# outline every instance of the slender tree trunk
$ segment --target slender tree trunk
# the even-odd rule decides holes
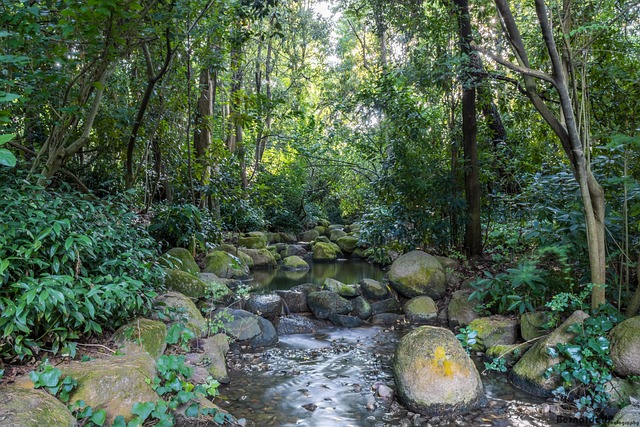
[[[467,221],[465,235],[465,249],[468,256],[482,256],[481,199],[477,146],[476,95],[476,77],[473,71],[472,57],[475,53],[471,46],[472,36],[468,0],[455,0],[458,16],[460,47],[462,55],[466,56],[468,63],[462,70],[462,121],[464,160],[465,194],[467,205]]]

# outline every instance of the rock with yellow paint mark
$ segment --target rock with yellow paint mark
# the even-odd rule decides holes
[[[409,410],[426,415],[464,413],[484,405],[486,401],[480,376],[475,366],[452,332],[444,328],[424,326],[416,329],[405,336],[399,344],[396,350],[393,363],[394,378],[400,402]]]

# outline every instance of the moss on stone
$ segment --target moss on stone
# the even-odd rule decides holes
[[[236,279],[245,279],[249,277],[249,268],[242,262],[240,258],[234,256],[226,252],[215,250],[208,254],[205,258],[205,267],[202,271],[216,274],[219,278]]]
[[[139,318],[131,321],[117,330],[114,334],[113,339],[117,344],[122,345],[128,342],[137,344],[152,357],[157,360],[164,352],[166,348],[166,339],[167,329],[165,324],[161,322],[143,318]]]
[[[165,285],[167,289],[182,293],[182,294],[192,298],[200,298],[206,296],[207,284],[198,278],[184,271],[172,269],[164,269],[165,275]]]
[[[310,267],[307,262],[302,259],[301,257],[297,256],[288,256],[283,261],[282,269],[291,271],[300,270],[308,270]]]
[[[399,257],[392,265],[389,271],[389,280],[392,286],[402,295],[409,298],[424,295],[428,296],[434,299],[438,299],[442,297],[446,290],[446,278],[444,269],[440,263],[436,258],[421,251],[413,251]]]
[[[63,427],[73,427],[77,425],[76,420],[66,406],[50,394],[42,390],[37,390],[15,386],[2,386],[0,389],[0,424],[4,427],[44,427],[48,426]]]
[[[335,261],[340,253],[339,248],[334,244],[321,242],[317,242],[313,247],[313,260],[321,262],[331,261]]]
[[[164,267],[170,269],[176,269],[184,271],[193,275],[197,275],[200,270],[191,253],[189,250],[182,248],[172,248],[161,256],[159,260],[159,264]]]

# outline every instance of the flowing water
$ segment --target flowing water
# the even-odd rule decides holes
[[[220,388],[221,396],[215,402],[238,418],[245,418],[247,426],[263,427],[278,426],[316,426],[321,427],[376,426],[463,426],[534,427],[572,425],[558,423],[550,411],[554,408],[553,404],[526,394],[516,389],[508,383],[504,374],[490,373],[482,376],[488,403],[486,407],[466,415],[452,419],[433,417],[429,418],[408,412],[395,400],[378,396],[385,386],[394,388],[391,366],[391,361],[398,341],[406,331],[372,326],[352,329],[330,328],[311,334],[281,336],[278,345],[258,352],[237,348],[229,359],[231,384]],[[321,283],[329,276],[346,283],[355,283],[364,277],[381,279],[383,272],[365,263],[315,264],[312,270],[294,278],[276,270],[264,275],[257,274],[255,280],[262,284],[262,289],[283,289],[305,282]],[[478,369],[482,371],[482,364],[478,361]]]

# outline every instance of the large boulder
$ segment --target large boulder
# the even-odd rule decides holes
[[[287,245],[280,253],[283,258],[286,258],[292,256],[305,257],[308,253],[308,252],[307,248],[303,245]]]
[[[347,236],[347,233],[342,230],[331,230],[329,237],[330,241],[335,242],[339,239]]]
[[[337,245],[330,243],[316,242],[313,247],[313,260],[315,261],[322,262],[335,261],[341,253],[340,249]]]
[[[322,326],[317,320],[302,316],[292,315],[294,316],[286,316],[282,317],[277,321],[276,330],[279,335],[301,334],[312,333]]]
[[[307,298],[308,305],[317,319],[327,319],[334,314],[347,314],[352,310],[352,306],[350,302],[336,293],[329,291],[310,292]]]
[[[354,328],[362,326],[365,322],[361,318],[357,316],[336,314],[332,314],[329,318],[332,324],[336,326],[350,328]]]
[[[397,347],[393,362],[393,373],[400,402],[411,411],[427,415],[438,415],[467,412],[484,404],[485,400],[483,387],[480,376],[474,364],[452,332],[447,329],[429,326],[422,326],[404,336]]]
[[[302,270],[302,271],[311,269],[307,262],[300,257],[295,255],[293,256],[289,256],[283,259],[282,269],[288,271],[298,271]]]
[[[406,302],[403,307],[406,318],[411,324],[426,324],[434,322],[437,318],[438,313],[438,309],[433,299],[427,296],[419,296],[421,297],[416,297]]]
[[[180,270],[172,269],[164,269],[165,276],[164,283],[167,289],[182,293],[182,294],[192,298],[200,298],[205,296],[208,288],[207,284],[194,275]]]
[[[384,284],[372,279],[364,278],[359,283],[361,290],[362,295],[366,298],[370,300],[382,300],[392,297],[389,288]]]
[[[133,417],[132,408],[136,402],[156,402],[159,398],[149,382],[156,374],[156,367],[154,359],[144,351],[123,356],[114,356],[103,359],[97,359],[86,362],[73,362],[68,365],[62,365],[58,366],[65,376],[72,376],[78,383],[78,387],[71,393],[69,401],[84,400],[87,406],[106,410],[109,426],[117,415],[122,415],[127,422]]]
[[[274,327],[268,320],[244,310],[232,309],[223,309],[219,318],[222,319],[223,329],[227,335],[229,335],[239,341],[245,341],[250,347],[259,347],[272,345],[278,342],[278,337]]]
[[[409,298],[425,295],[434,299],[439,299],[445,294],[446,288],[446,277],[445,272],[440,262],[434,257],[422,251],[413,251],[399,257],[391,266],[389,273],[389,280],[392,286],[402,295]]]
[[[4,386],[0,388],[0,424],[4,427],[43,427],[47,426],[66,427],[75,427],[78,423],[67,407],[61,402],[50,394],[42,390],[37,390],[15,386]]]
[[[469,328],[477,331],[477,343],[475,348],[482,350],[499,345],[510,345],[516,343],[518,336],[518,332],[519,322],[517,318],[513,318],[496,315],[495,316],[485,317],[475,319],[469,324]]]
[[[609,335],[611,360],[612,358],[614,371],[622,376],[640,375],[640,316],[636,316],[622,322],[612,329]]]
[[[209,253],[204,260],[205,266],[203,270],[204,272],[217,274],[216,275],[221,278],[234,279],[246,279],[250,277],[249,272],[249,268],[237,257],[223,251],[216,250]]]
[[[242,262],[244,264],[251,270],[254,266],[254,261],[250,256],[243,252],[237,247],[230,244],[223,243],[215,248],[218,250],[226,252],[233,256],[238,257]]]
[[[551,331],[544,327],[551,319],[550,312],[537,311],[535,312],[527,312],[522,314],[520,318],[520,330],[522,338],[526,341],[532,340],[541,336],[545,335]]]
[[[251,294],[244,304],[244,309],[252,313],[263,317],[267,319],[272,320],[281,315],[283,308],[283,300],[278,294]]]
[[[279,340],[277,332],[273,324],[268,320],[262,317],[258,316],[257,320],[260,328],[260,334],[256,336],[249,340],[249,346],[255,348],[275,345]]]
[[[253,264],[254,268],[273,268],[277,267],[277,262],[273,254],[269,250],[262,248],[264,249],[241,249],[240,251],[246,254],[253,260]]]
[[[152,316],[154,320],[161,320],[170,324],[181,323],[185,324],[197,337],[207,332],[207,324],[201,313],[192,301],[187,297],[182,294],[175,292],[168,292],[157,297],[154,303],[154,307],[156,311]]]
[[[313,229],[315,230],[311,230],[303,232],[298,235],[298,240],[302,242],[310,242],[314,240],[320,236],[320,234],[317,230]]]
[[[531,394],[542,397],[553,397],[552,391],[562,384],[562,380],[556,374],[548,377],[545,375],[548,369],[560,362],[559,357],[553,357],[548,353],[548,349],[554,348],[558,343],[567,344],[575,337],[575,334],[569,331],[570,326],[577,323],[581,323],[589,316],[580,309],[571,315],[566,321],[555,330],[535,343],[520,359],[509,373],[509,380],[517,387]]]
[[[207,375],[211,375],[215,380],[227,385],[230,381],[227,370],[226,363],[226,354],[229,350],[229,339],[227,335],[223,334],[217,334],[203,340],[199,343],[203,353],[190,353],[186,355],[186,361],[191,365],[195,367],[200,366],[204,367],[207,371]]]
[[[152,357],[157,360],[164,352],[167,344],[166,341],[167,330],[166,326],[163,322],[142,318],[138,318],[131,321],[117,330],[113,336],[113,341],[119,345],[124,345],[131,343],[138,345]]]
[[[195,276],[200,271],[198,266],[189,250],[182,248],[172,248],[161,256],[158,263],[163,267],[170,269],[178,269],[189,273]]]
[[[207,287],[207,293],[206,297],[211,299],[213,301],[219,301],[226,302],[230,300],[234,295],[233,291],[229,288],[225,282],[226,279],[222,279],[218,278],[215,274],[211,273],[199,273],[198,275],[199,279],[206,283]]]
[[[476,303],[468,300],[471,294],[471,290],[460,290],[453,293],[448,306],[448,321],[450,327],[465,326],[472,322],[475,319],[479,317],[475,309]]]
[[[238,246],[245,248],[252,249],[262,249],[266,248],[268,241],[267,236],[262,233],[256,232],[257,234],[252,235],[248,236],[239,237],[238,242]]]
[[[335,242],[340,248],[343,253],[351,254],[356,250],[357,246],[359,240],[358,237],[352,236],[345,236],[338,238]]]

